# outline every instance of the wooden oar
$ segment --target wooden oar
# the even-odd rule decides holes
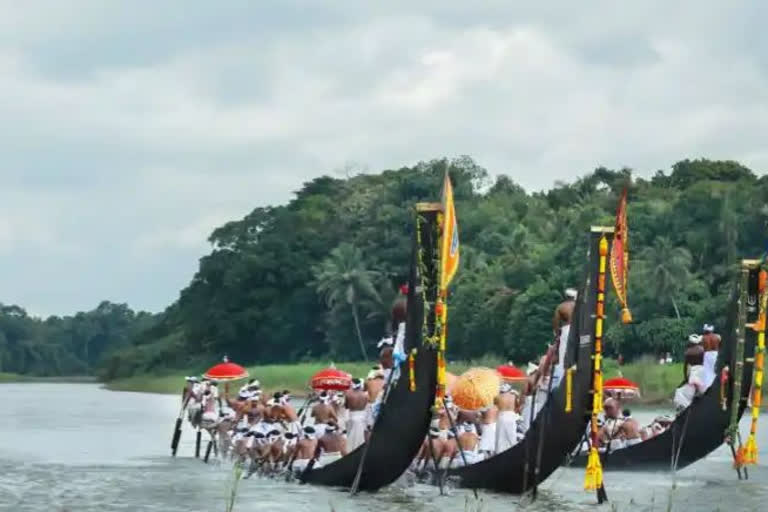
[[[187,388],[185,387],[182,394],[182,405],[178,416],[175,423],[174,432],[172,438],[171,446],[172,456],[176,456],[177,451],[180,440],[182,428],[183,420],[183,416],[189,401],[191,394],[187,394]]]
[[[196,436],[195,458],[200,458],[201,438],[201,431],[199,426],[196,433]]]
[[[534,469],[534,479],[532,493],[532,499],[535,500],[537,496],[540,469],[543,453],[544,439],[547,426],[552,407],[551,401],[551,397],[554,377],[554,354],[559,354],[560,336],[557,336],[552,357],[549,362],[549,378],[546,402],[543,407],[545,409],[541,427],[538,438],[538,443],[536,457],[536,463]],[[565,367],[564,362],[559,362],[563,364],[563,370],[565,373]]]

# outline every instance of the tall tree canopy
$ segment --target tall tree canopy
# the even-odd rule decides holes
[[[10,360],[19,371],[43,371],[42,361],[59,361],[46,367],[67,373],[99,367],[106,378],[172,366],[184,366],[226,354],[243,362],[276,362],[328,357],[338,360],[362,358],[362,352],[372,354],[377,340],[383,335],[389,304],[407,275],[415,202],[438,200],[443,176],[447,170],[453,180],[462,247],[462,263],[450,296],[449,358],[473,358],[491,353],[524,362],[538,354],[551,339],[551,314],[566,287],[579,286],[583,270],[587,228],[596,224],[612,225],[618,195],[628,185],[632,268],[629,295],[636,323],[631,329],[618,324],[618,308],[606,336],[609,353],[621,351],[627,359],[649,352],[679,350],[688,331],[705,322],[723,326],[725,306],[738,258],[759,256],[765,246],[768,211],[768,180],[731,161],[684,160],[646,180],[633,176],[631,169],[597,169],[569,183],[558,183],[549,191],[528,193],[505,174],[493,179],[468,156],[452,160],[439,159],[409,167],[341,179],[323,176],[304,184],[287,205],[258,207],[246,216],[215,229],[209,239],[212,249],[176,302],[162,314],[143,322],[125,320],[130,329],[113,328],[96,334],[73,334],[75,322],[83,333],[96,329],[92,311],[87,321],[73,318],[25,322],[22,311],[4,308],[0,317],[0,360],[5,368]]]

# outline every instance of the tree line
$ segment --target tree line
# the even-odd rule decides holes
[[[579,287],[585,261],[586,233],[590,225],[612,225],[620,191],[628,187],[631,264],[629,296],[635,323],[629,327],[619,324],[617,304],[608,303],[614,315],[606,334],[608,353],[630,359],[647,353],[680,352],[688,333],[706,322],[723,327],[726,305],[740,257],[758,257],[765,249],[768,214],[768,179],[733,161],[683,160],[647,179],[634,176],[630,169],[598,169],[569,183],[556,183],[549,191],[527,192],[506,175],[492,177],[469,157],[423,162],[411,167],[343,178],[322,176],[304,184],[286,205],[258,207],[242,219],[229,222],[210,233],[211,252],[201,259],[198,270],[177,300],[158,316],[135,314],[120,335],[108,336],[100,353],[86,356],[78,338],[76,357],[108,378],[173,367],[203,366],[224,354],[244,363],[288,362],[312,359],[355,360],[374,356],[376,342],[385,333],[390,307],[407,275],[415,202],[438,200],[444,172],[448,171],[454,184],[462,259],[450,296],[449,358],[458,359],[477,358],[491,354],[522,363],[539,354],[552,339],[551,316],[566,287]],[[50,336],[45,345],[66,343]]]

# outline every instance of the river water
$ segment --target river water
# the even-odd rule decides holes
[[[193,458],[194,441],[189,428],[183,434],[178,458],[170,458],[169,443],[180,400],[176,396],[109,392],[94,384],[0,384],[4,407],[0,422],[0,511],[29,512],[144,511],[171,512],[224,512],[232,479],[231,466],[204,463]],[[240,481],[234,512],[322,511],[471,512],[574,510],[663,511],[671,510],[720,511],[763,510],[768,500],[768,467],[750,467],[750,481],[737,481],[728,452],[723,447],[705,459],[677,473],[674,491],[670,473],[607,473],[604,478],[611,505],[596,508],[594,494],[582,491],[584,468],[562,468],[543,484],[539,500],[532,504],[519,498],[480,492],[478,501],[465,490],[451,490],[443,497],[435,487],[397,484],[377,494],[351,498],[342,491],[285,483],[279,480],[254,478]],[[768,465],[768,421],[762,421],[759,444],[762,462]],[[645,421],[658,411],[647,411],[635,415]]]

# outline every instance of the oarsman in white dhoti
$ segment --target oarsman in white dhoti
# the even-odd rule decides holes
[[[368,412],[368,394],[363,390],[364,385],[362,379],[354,379],[350,390],[346,392],[345,401],[345,405],[348,412],[348,416],[346,425],[347,435],[347,450],[351,452],[361,445],[365,442],[365,435]]]
[[[704,350],[701,345],[702,337],[697,334],[691,334],[688,340],[689,342],[684,354],[684,369],[685,383],[675,391],[674,402],[678,411],[685,409],[691,404],[694,398],[702,393],[706,390],[704,370]]]
[[[481,412],[480,421],[481,434],[479,446],[479,450],[486,459],[491,456],[496,452],[497,436],[497,424],[499,411],[497,405],[493,404]],[[505,389],[503,384],[501,389]],[[499,401],[497,396],[496,402]]]
[[[328,423],[325,428],[325,432],[318,442],[320,450],[320,457],[316,466],[318,467],[329,464],[343,457],[347,452],[345,438],[334,423]]]
[[[453,460],[451,465],[455,467],[459,467],[466,464],[468,465],[480,462],[483,458],[478,449],[479,445],[479,438],[476,427],[472,422],[464,422],[457,426],[458,434],[458,444],[460,452]]]
[[[517,412],[518,407],[519,393],[513,389],[511,385],[504,383],[501,386],[499,395],[496,399],[496,403],[498,410],[498,416],[495,431],[495,445],[494,449],[495,453],[500,453],[507,450],[517,444],[518,440],[518,428],[520,417]]]
[[[186,377],[187,383],[187,389],[186,394],[188,398],[187,407],[187,411],[188,419],[194,428],[198,428],[200,424],[202,412],[202,385],[197,377]]]
[[[703,333],[701,345],[704,350],[703,363],[703,374],[702,378],[704,382],[704,388],[708,389],[714,381],[716,377],[716,363],[721,341],[721,337],[714,332],[714,326],[706,323],[703,328]]]
[[[313,426],[304,427],[302,435],[296,446],[295,458],[290,469],[296,472],[303,472],[312,459],[314,458],[317,450],[318,441],[317,440],[316,432]]]
[[[565,357],[572,318],[578,293],[575,289],[570,288],[565,291],[565,300],[556,308],[553,319],[553,333],[559,340],[558,345],[557,362],[553,374],[554,378],[553,385],[555,387],[559,384],[564,374]]]
[[[333,407],[337,417],[337,422],[339,429],[343,431],[347,430],[347,426],[349,415],[349,411],[346,407],[346,392],[336,392],[333,396],[331,402],[332,407]]]
[[[318,403],[313,407],[310,415],[315,424],[313,424],[318,438],[322,438],[325,432],[326,427],[330,423],[336,424],[337,420],[336,412],[331,404],[331,395],[326,391],[322,391],[318,396]]]

